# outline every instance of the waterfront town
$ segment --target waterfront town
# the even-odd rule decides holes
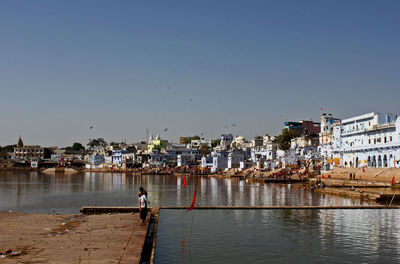
[[[363,170],[371,168],[400,168],[400,117],[390,113],[378,113],[372,112],[363,115],[347,118],[342,120],[331,114],[322,113],[320,122],[305,120],[293,122],[284,122],[281,135],[272,135],[256,136],[251,139],[247,139],[240,135],[223,134],[217,139],[205,139],[196,135],[180,137],[179,143],[171,142],[156,135],[148,134],[147,141],[131,144],[124,142],[113,142],[108,144],[103,138],[91,139],[86,147],[79,143],[75,143],[70,147],[64,148],[25,144],[20,136],[17,144],[8,146],[2,148],[3,158],[0,165],[2,170],[22,169],[39,170],[72,169],[84,171],[100,171],[169,172],[174,171],[195,172],[201,174],[225,174],[231,172],[237,174],[255,172],[276,172],[280,170],[289,168],[306,169],[317,166],[323,171],[330,171],[336,168],[363,168]]]
[[[55,177],[60,180],[82,172],[84,176],[78,178],[106,173],[111,178],[116,173],[121,177],[131,174],[131,178],[159,177],[164,179],[172,174],[176,182],[171,191],[183,196],[182,181],[185,187],[185,179],[200,182],[202,193],[207,189],[204,179],[211,175],[210,182],[215,182],[223,177],[230,177],[229,181],[239,182],[239,196],[243,199],[243,181],[258,186],[257,181],[264,181],[264,186],[271,186],[267,195],[276,196],[275,188],[286,188],[286,195],[290,196],[290,190],[298,190],[301,194],[318,195],[332,194],[341,201],[352,200],[351,205],[335,204],[313,204],[312,206],[301,204],[300,196],[295,196],[295,205],[271,206],[196,206],[196,210],[244,209],[249,210],[286,210],[303,211],[352,209],[356,212],[361,209],[395,209],[400,197],[394,175],[400,175],[400,118],[390,113],[369,113],[341,120],[330,114],[322,114],[320,122],[301,120],[297,122],[285,122],[280,135],[264,135],[248,140],[239,135],[223,134],[216,141],[195,136],[181,137],[178,144],[150,134],[147,141],[129,145],[124,142],[107,144],[103,138],[92,139],[85,147],[78,142],[67,148],[47,147],[25,144],[20,136],[17,144],[2,148],[12,149],[1,162],[1,170],[12,172],[7,175],[17,175],[21,171],[33,171],[34,176],[43,171],[42,178]],[[160,252],[164,246],[170,257],[169,243],[160,232],[172,227],[158,227],[160,210],[180,208],[181,222],[173,233],[183,232],[182,209],[188,207],[176,206],[152,206],[146,221],[139,220],[139,208],[134,206],[116,206],[82,206],[80,215],[31,214],[9,211],[0,213],[0,233],[0,257],[13,264],[21,260],[31,263],[162,263],[166,257]],[[177,242],[182,249],[181,255],[190,258],[191,246],[185,250],[185,237]],[[196,188],[195,184],[192,206],[187,210],[191,210],[195,207]],[[212,188],[211,197],[215,198],[217,190]],[[258,191],[253,188],[249,192],[252,196]],[[223,254],[220,262],[228,262]],[[231,197],[235,192],[226,194]]]
[[[313,0],[261,1],[50,1],[2,0],[0,11],[1,50],[0,55],[0,111],[0,264],[29,263],[73,264],[132,263],[150,264],[178,263],[400,263],[400,120],[399,99],[400,37],[398,33],[400,1],[317,1]]]

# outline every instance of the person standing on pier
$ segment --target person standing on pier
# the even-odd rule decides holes
[[[148,204],[149,203],[145,194],[140,194],[139,192],[139,204],[140,218],[142,219],[142,223],[146,223],[145,222],[147,216]]]
[[[139,196],[143,194],[147,196],[145,197],[148,198],[148,195],[146,190],[142,187],[141,188],[140,186],[138,196],[141,197]]]

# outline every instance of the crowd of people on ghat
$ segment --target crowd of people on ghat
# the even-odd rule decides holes
[[[191,166],[169,167],[155,166],[151,166],[149,167],[135,168],[127,169],[127,173],[128,172],[135,174],[174,174],[178,173],[183,174],[190,174],[195,175],[210,174],[211,172],[210,168],[203,168],[196,166]]]

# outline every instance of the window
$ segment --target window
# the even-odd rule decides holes
[[[390,141],[391,143],[392,141],[392,137],[391,135],[389,139]]]
[[[376,144],[376,137],[374,140],[374,144]]]
[[[387,143],[387,137],[384,137],[384,143]]]

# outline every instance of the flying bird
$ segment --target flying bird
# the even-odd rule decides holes
[[[90,130],[94,129],[94,127],[92,126],[90,126]]]
[[[237,126],[235,125],[237,124],[232,124],[233,127]]]
[[[194,100],[190,99],[189,102],[192,102]]]
[[[172,88],[169,86],[168,85],[166,89],[169,90]]]
[[[167,128],[165,128],[164,131],[165,132],[169,129]]]

